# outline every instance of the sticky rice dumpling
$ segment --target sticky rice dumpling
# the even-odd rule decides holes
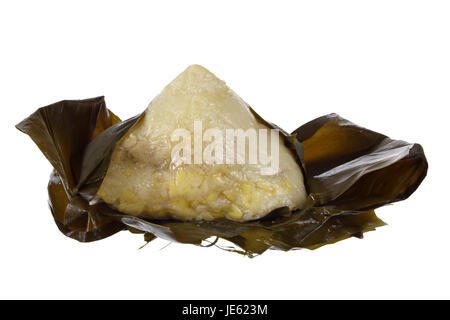
[[[288,207],[292,210],[302,208],[307,198],[302,171],[292,151],[286,147],[280,134],[257,119],[246,103],[221,80],[201,66],[195,65],[189,67],[168,85],[163,90],[150,104],[141,118],[118,142],[112,155],[109,167],[97,194],[104,202],[124,213],[154,219],[206,220],[225,218],[237,221],[246,221],[261,218],[278,207]]]

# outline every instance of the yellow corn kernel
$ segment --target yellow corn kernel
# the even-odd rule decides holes
[[[217,218],[223,218],[224,216],[225,215],[221,212],[217,212],[212,210],[210,211],[209,212],[209,213],[212,217]]]
[[[236,205],[232,204],[231,204],[229,208],[229,209],[228,213],[230,217],[234,219],[238,219],[242,218],[243,214],[243,213]]]
[[[124,191],[120,195],[119,199],[118,210],[124,212],[129,212],[133,214],[139,214],[144,208],[144,204],[134,192],[128,189]]]
[[[181,186],[186,184],[187,176],[186,171],[182,169],[178,169],[176,172],[176,176],[175,181],[178,186]]]
[[[232,202],[235,202],[237,199],[239,195],[238,191],[234,188],[233,188],[223,191],[223,193],[226,197],[226,198]]]
[[[292,184],[286,179],[284,182],[283,187],[285,191],[290,191],[292,188]]]
[[[129,167],[128,167],[124,169],[124,173],[126,176],[130,176],[133,172],[133,170]]]
[[[209,192],[206,199],[207,203],[211,205],[212,204],[217,200],[217,193],[215,192]]]
[[[272,187],[269,185],[263,182],[259,181],[257,183],[257,187],[265,191],[271,192],[272,191]]]
[[[179,200],[175,202],[175,206],[180,210],[185,210],[190,208],[189,204],[186,200],[182,199],[180,200]]]
[[[242,201],[243,201],[244,205],[250,206],[250,205],[253,201],[253,196],[256,190],[255,189],[254,185],[246,182],[240,185]]]
[[[219,183],[217,184],[223,185],[229,182],[229,179],[223,175],[219,173],[220,174],[214,174],[213,176],[214,182]]]
[[[169,191],[170,197],[173,197],[171,198],[178,196],[179,194],[176,183],[169,183],[168,188],[169,186]]]

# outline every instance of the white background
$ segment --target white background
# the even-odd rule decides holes
[[[449,180],[450,34],[450,3],[446,1],[155,1],[19,1],[0,1],[0,127],[2,140],[1,165],[0,298],[218,298],[222,299],[373,298],[449,298],[450,276],[449,239],[450,233]],[[156,240],[142,250],[143,237],[124,232],[98,242],[83,244],[62,236],[55,225],[48,208],[46,187],[51,167],[29,138],[13,126],[38,108],[63,99],[79,99],[105,95],[107,106],[124,119],[141,112],[158,92],[179,73],[192,63],[202,64],[221,78],[264,117],[289,131],[318,116],[335,112],[356,123],[398,139],[422,143],[429,161],[429,174],[419,189],[407,200],[378,210],[378,215],[390,225],[365,235],[365,240],[351,239],[313,251],[268,252],[254,260],[218,249],[172,244],[160,251],[168,242]]]

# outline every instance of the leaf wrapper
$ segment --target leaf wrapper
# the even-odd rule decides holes
[[[99,134],[115,124],[119,123],[120,119],[107,109],[103,97],[82,100],[65,100],[39,109],[16,126],[21,131],[29,135],[52,165],[54,169],[51,175],[48,186],[50,207],[57,226],[65,235],[83,242],[98,240],[109,236],[123,229],[123,225],[106,216],[97,214],[95,207],[91,207],[78,193],[76,188],[82,169],[82,160],[86,146]]]
[[[314,249],[352,236],[361,237],[363,233],[385,225],[376,215],[373,209],[389,203],[406,199],[416,190],[426,175],[428,165],[421,145],[391,139],[381,134],[360,127],[334,114],[324,116],[307,123],[290,134],[280,129],[286,144],[293,152],[304,172],[306,186],[310,193],[310,204],[304,209],[292,212],[287,208],[276,209],[261,219],[248,222],[236,222],[224,219],[205,221],[150,220],[124,214],[95,199],[95,195],[106,173],[114,147],[127,131],[142,118],[143,113],[123,122],[106,108],[103,96],[92,99],[60,102],[41,108],[20,123],[16,127],[30,136],[54,167],[48,186],[50,207],[56,223],[62,233],[81,242],[100,240],[122,230],[144,234],[147,242],[159,237],[171,241],[200,245],[212,237],[227,239],[243,250],[232,248],[224,249],[254,256],[270,249],[289,250],[299,248]],[[252,110],[258,120],[271,127],[278,128],[264,120]]]
[[[406,199],[416,190],[427,174],[428,165],[422,147],[418,144],[413,144],[399,140],[393,140],[381,134],[358,126],[346,120],[335,114],[330,114],[314,120],[300,127],[292,133],[303,144],[306,178],[310,188],[311,195],[315,200],[316,205],[324,205],[335,208],[343,209],[364,210],[376,208],[385,204]]]

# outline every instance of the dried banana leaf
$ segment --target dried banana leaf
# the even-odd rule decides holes
[[[103,97],[93,98],[93,99],[70,101],[62,101],[39,109],[16,126],[20,130],[30,136],[50,162],[54,168],[48,186],[50,207],[56,223],[59,228],[65,235],[80,241],[90,241],[102,239],[124,229],[124,226],[106,216],[98,215],[86,202],[81,200],[76,190],[81,170],[81,165],[85,148],[97,135],[113,125],[120,122],[120,119],[107,109]]]
[[[75,101],[62,101],[40,109],[19,124],[17,128],[31,137],[54,167],[48,187],[52,213],[59,229],[67,236],[83,242],[100,240],[126,228],[133,233],[144,233],[146,242],[158,237],[172,241],[200,245],[209,238],[216,237],[226,239],[241,248],[231,250],[249,255],[261,254],[268,249],[288,250],[298,248],[315,248],[353,236],[361,237],[364,232],[370,231],[384,224],[375,214],[373,209],[388,203],[405,199],[415,191],[427,174],[427,162],[421,145],[390,139],[383,135],[357,126],[335,114],[328,115],[312,121],[300,127],[291,134],[281,131],[285,138],[285,143],[296,154],[299,164],[303,169],[306,183],[310,192],[310,203],[305,209],[292,212],[287,208],[279,208],[258,221],[236,222],[224,219],[210,221],[188,222],[172,220],[151,220],[127,215],[117,211],[104,203],[96,201],[95,195],[107,170],[112,152],[117,142],[141,118],[142,114],[122,122],[105,106],[104,98]],[[277,127],[266,122],[255,113],[259,120],[271,126]]]
[[[428,166],[422,147],[418,144],[413,144],[398,140],[393,140],[381,134],[360,127],[334,114],[330,114],[314,120],[300,127],[292,133],[303,144],[306,178],[310,188],[311,195],[315,201],[316,205],[324,205],[335,208],[343,209],[364,210],[379,207],[385,204],[406,199],[416,190],[426,175]]]

